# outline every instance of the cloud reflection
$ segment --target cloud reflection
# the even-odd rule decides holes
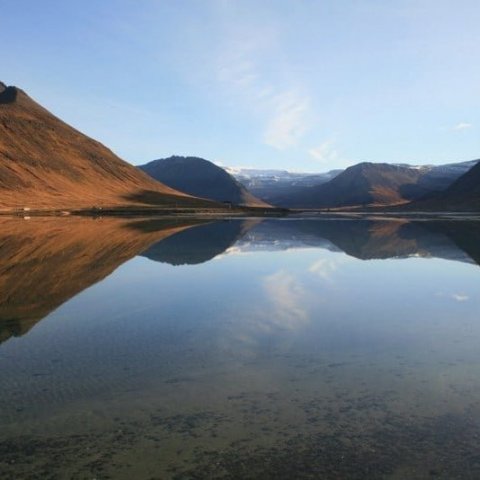
[[[309,272],[318,276],[326,280],[331,280],[331,276],[337,269],[337,262],[331,259],[325,258],[321,258],[315,262],[310,266],[308,270]]]
[[[263,287],[269,301],[272,305],[272,315],[269,322],[271,326],[293,330],[309,323],[309,318],[305,307],[306,293],[305,289],[294,275],[284,270],[282,270],[264,278],[263,283]]]

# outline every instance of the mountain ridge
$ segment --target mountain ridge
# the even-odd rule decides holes
[[[85,135],[55,116],[17,87],[9,86],[2,82],[0,86],[0,209],[6,210],[22,208],[43,209],[73,209],[103,206],[148,205],[143,197],[149,192],[157,194],[160,204],[178,203],[193,206],[208,205],[205,201],[199,200],[154,181],[148,176],[120,158],[99,142]]]
[[[478,160],[473,160],[454,164],[436,165],[415,165],[362,162],[351,166],[318,185],[301,186],[296,189],[292,188],[285,195],[280,193],[276,196],[270,193],[270,199],[273,204],[283,207],[292,208],[339,208],[380,207],[405,204],[441,192],[447,188],[464,173],[477,164]]]

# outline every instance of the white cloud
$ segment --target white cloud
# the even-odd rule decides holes
[[[337,150],[334,145],[334,141],[330,139],[325,141],[319,145],[308,150],[308,153],[318,162],[325,164],[337,162],[338,163],[339,158],[339,154]]]
[[[473,125],[469,123],[465,122],[461,122],[459,123],[453,127],[453,130],[463,130],[468,129],[473,127]]]
[[[308,124],[309,100],[308,96],[292,91],[286,91],[274,96],[271,100],[271,102],[273,112],[268,122],[264,135],[264,139],[265,143],[277,149],[282,150],[296,145],[308,128]]]
[[[440,297],[452,299],[458,302],[464,302],[469,300],[470,296],[466,294],[462,293],[453,293],[437,292],[435,295],[438,297]]]
[[[452,294],[452,298],[459,302],[463,302],[469,300],[469,296],[464,294],[454,293],[456,294]]]
[[[321,164],[324,166],[334,168],[345,168],[352,164],[352,163],[349,159],[344,157],[338,149],[334,140],[332,139],[327,139],[322,143],[315,147],[310,148],[307,152],[316,162]]]

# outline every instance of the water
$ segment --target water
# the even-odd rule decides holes
[[[378,479],[480,479],[480,241],[479,221],[410,221],[395,219],[254,219],[211,222],[192,220],[38,219],[0,219],[0,479]]]

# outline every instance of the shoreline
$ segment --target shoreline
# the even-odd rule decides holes
[[[135,218],[181,217],[214,218],[242,218],[247,217],[270,218],[328,218],[357,219],[361,218],[382,217],[386,219],[404,218],[414,220],[480,220],[480,212],[470,211],[455,212],[451,211],[406,211],[366,210],[362,211],[354,210],[329,211],[325,210],[310,210],[275,208],[266,209],[254,207],[236,207],[229,209],[206,209],[186,208],[182,209],[139,207],[110,207],[106,208],[78,209],[48,209],[28,210],[20,209],[0,210],[0,217],[18,217],[26,219],[33,217],[67,217],[76,216],[97,218],[102,217]]]

